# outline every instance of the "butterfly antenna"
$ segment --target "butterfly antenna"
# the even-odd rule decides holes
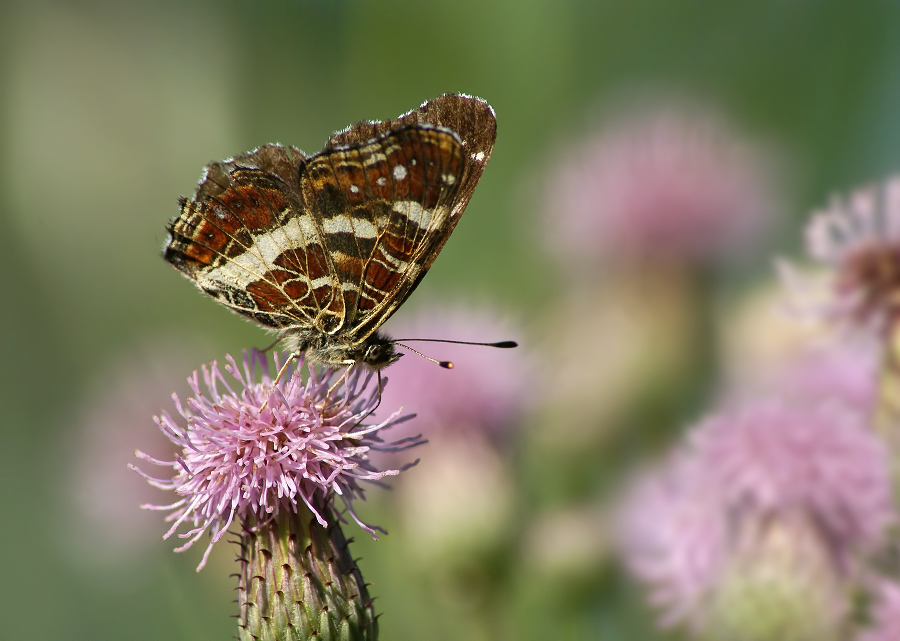
[[[514,341],[484,342],[463,341],[442,339],[409,338],[411,339],[398,339],[391,341],[398,345],[400,341],[407,342],[432,342],[467,345],[492,347],[505,349],[518,347],[518,343]],[[411,349],[404,345],[399,345],[408,349]]]
[[[455,344],[492,347],[499,348],[514,348],[519,345],[514,341],[486,342],[458,341],[456,340],[411,338],[412,339],[397,339],[392,341],[393,344],[408,350],[447,369],[451,369],[454,367],[452,362],[448,361],[439,361],[433,358],[429,357],[401,342],[431,342]]]
[[[428,356],[409,346],[396,341],[391,341],[394,345],[401,347],[425,359],[435,363],[446,369],[452,369],[454,366],[451,361],[440,361],[434,358]],[[421,340],[427,340],[426,338]]]

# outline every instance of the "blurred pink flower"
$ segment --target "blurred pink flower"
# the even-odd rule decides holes
[[[752,249],[776,213],[773,185],[767,165],[772,161],[755,146],[743,140],[715,116],[695,108],[674,106],[630,114],[613,122],[583,144],[558,154],[544,204],[548,240],[564,255],[596,256],[605,254],[674,257],[692,262],[726,257]]]
[[[871,627],[865,630],[861,635],[857,637],[857,641],[897,641],[900,637],[900,585],[884,580],[879,582],[875,590],[873,608],[871,618],[872,622]]]
[[[776,515],[782,511],[801,511],[811,516],[834,547],[835,560],[842,564],[860,550],[871,550],[881,543],[894,514],[887,447],[867,428],[867,413],[856,408],[826,402],[791,405],[777,402],[761,403],[708,419],[690,435],[696,458],[709,468],[710,477],[721,487],[725,503],[753,515]]]
[[[486,309],[474,310],[445,306],[432,308],[398,322],[390,328],[395,335],[405,338],[432,338],[482,342],[517,340],[521,345],[513,349],[500,349],[482,346],[409,342],[410,346],[440,360],[453,361],[454,369],[447,370],[410,353],[383,373],[391,383],[383,393],[383,403],[388,407],[405,406],[405,410],[416,414],[415,428],[427,435],[443,430],[480,432],[496,440],[515,425],[529,407],[528,385],[532,374],[531,363],[521,340],[522,333],[495,311]]]
[[[865,413],[874,411],[878,395],[878,387],[882,355],[881,345],[864,337],[852,337],[839,341],[832,338],[826,343],[818,342],[785,356],[784,360],[760,371],[747,372],[738,384],[736,394],[739,398],[753,396],[776,396],[792,403],[818,403],[825,399],[835,402],[844,402]]]
[[[715,623],[730,630],[750,595],[763,604],[770,594],[765,621],[779,621],[790,615],[792,623],[842,614],[848,585],[855,579],[860,559],[880,546],[894,517],[888,455],[885,445],[866,429],[866,414],[846,404],[761,402],[710,417],[691,433],[688,442],[662,470],[642,480],[627,500],[622,515],[622,547],[628,567],[649,590],[651,602],[662,611],[662,624],[687,623],[699,631]],[[799,619],[792,619],[795,605]]]
[[[806,229],[807,250],[810,256],[833,269],[830,298],[824,311],[830,316],[842,320],[879,327],[896,318],[900,305],[900,176],[881,184],[858,190],[845,200],[834,199],[828,209],[816,213]],[[802,281],[794,278],[793,287],[802,286]]]
[[[695,626],[701,624],[703,609],[727,556],[727,520],[723,514],[716,486],[710,483],[699,464],[684,453],[678,453],[665,467],[640,479],[628,494],[622,518],[620,539],[628,569],[648,588],[649,600],[661,613],[660,623],[664,628],[686,621]]]
[[[356,369],[344,372],[309,370],[309,376],[304,383],[302,359],[295,369],[274,385],[264,356],[255,351],[248,360],[246,352],[242,367],[229,355],[224,369],[236,383],[235,390],[214,361],[202,370],[207,393],[201,390],[198,371],[188,380],[194,395],[183,405],[176,396],[177,409],[187,426],[182,427],[166,412],[154,419],[169,439],[184,450],[171,461],[158,460],[138,450],[137,458],[175,471],[171,478],[155,478],[132,466],[156,488],[171,490],[183,498],[169,505],[144,505],[148,509],[172,511],[166,519],[174,522],[164,538],[173,535],[183,523],[193,523],[193,528],[179,536],[190,540],[175,551],[186,550],[208,530],[212,539],[197,570],[203,567],[212,548],[236,518],[242,520],[251,515],[260,521],[277,516],[281,510],[309,509],[323,527],[329,525],[315,506],[327,504],[339,497],[354,520],[374,536],[376,528],[363,523],[354,512],[351,501],[364,496],[359,481],[377,481],[408,468],[378,470],[370,460],[370,450],[396,451],[420,444],[417,440],[385,443],[377,433],[404,420],[396,411],[379,424],[362,423],[378,402],[378,389],[370,385],[372,374]],[[260,382],[256,382],[258,367],[263,371]],[[275,364],[278,369],[280,356],[275,354]],[[340,381],[336,390],[329,389]]]

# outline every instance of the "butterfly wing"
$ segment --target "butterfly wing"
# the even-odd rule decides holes
[[[464,211],[493,148],[497,127],[492,109],[483,99],[447,93],[394,120],[359,123],[333,135],[321,153],[309,158],[297,148],[269,144],[250,153],[208,165],[193,199],[182,201],[182,214],[171,222],[165,258],[206,292],[230,308],[274,329],[342,334],[348,342],[360,342],[373,333],[412,292],[431,265]]]
[[[310,159],[300,183],[304,200],[313,220],[321,224],[327,252],[341,282],[343,303],[326,312],[335,315],[329,325],[350,344],[358,343],[370,335],[403,301],[431,264],[449,232],[448,224],[466,166],[461,140],[453,131],[424,124],[406,126],[379,135],[365,143],[332,148]]]
[[[419,140],[423,157],[441,156],[451,145],[449,138],[438,141],[438,134],[451,132],[458,143],[461,168],[455,165],[457,151],[453,153],[450,185],[441,181],[442,172],[421,174],[423,189],[417,190],[415,180],[408,183],[413,188],[405,192],[403,186],[391,196],[394,206],[387,233],[381,237],[385,242],[381,247],[388,255],[385,261],[375,253],[359,284],[364,293],[353,319],[354,340],[362,340],[376,330],[409,296],[427,272],[458,222],[473,193],[491,155],[496,137],[496,117],[487,101],[463,94],[444,94],[393,120],[360,122],[334,134],[322,154],[339,153],[377,140],[386,141],[403,131],[435,131],[435,139],[425,135]],[[408,146],[397,160],[369,161],[375,181],[396,170],[397,162],[407,170],[417,159],[413,144]],[[438,149],[429,149],[427,143],[433,143]],[[397,241],[403,239],[402,248]],[[445,162],[451,158],[442,156]]]
[[[267,144],[250,153],[208,165],[192,200],[182,200],[182,213],[169,224],[170,237],[164,253],[165,259],[190,278],[204,291],[235,311],[248,316],[273,329],[312,325],[320,309],[329,307],[338,296],[340,286],[333,274],[318,229],[308,221],[299,191],[299,175],[308,158],[299,149]]]
[[[424,103],[418,108],[404,114],[393,120],[377,121],[362,121],[334,134],[326,145],[326,151],[330,148],[363,143],[379,135],[411,125],[426,124],[450,129],[459,136],[464,152],[467,157],[465,170],[457,192],[457,196],[451,214],[449,233],[455,226],[469,201],[493,151],[497,129],[495,112],[484,99],[464,94],[448,93]]]

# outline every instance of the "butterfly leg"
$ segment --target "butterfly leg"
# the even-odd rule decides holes
[[[273,388],[279,383],[285,374],[291,362],[300,357],[303,352],[297,351],[290,353],[282,366],[273,382]],[[258,411],[262,412],[267,407],[268,401],[267,397]]]
[[[374,407],[366,412],[353,427],[357,427],[372,414],[378,409],[382,400],[382,394],[383,390],[382,381],[381,371],[379,370],[377,371],[378,381],[378,399]]]
[[[269,351],[283,339],[280,335],[276,340],[271,343],[266,347],[262,349],[258,350],[260,353],[266,353]]]
[[[340,377],[331,386],[326,393],[325,402],[326,404],[328,402],[333,392],[337,391],[336,390],[342,382],[346,381],[348,373],[353,366],[354,363],[351,361],[348,367],[344,369]]]

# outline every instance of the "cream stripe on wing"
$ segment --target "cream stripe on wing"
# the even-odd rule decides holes
[[[326,234],[331,233],[344,233],[351,234],[359,238],[373,239],[377,237],[377,231],[374,225],[370,222],[361,218],[353,218],[349,216],[343,215],[328,219],[323,220],[323,228]]]
[[[303,250],[311,244],[318,245],[317,238],[310,239],[303,228],[308,225],[308,215],[292,218],[282,227],[265,233],[252,236],[252,251],[247,251],[229,260],[226,264],[198,274],[197,281],[203,288],[221,283],[233,287],[244,288],[251,283],[262,279],[266,272],[285,268],[275,265],[274,261],[285,252],[296,249]]]

